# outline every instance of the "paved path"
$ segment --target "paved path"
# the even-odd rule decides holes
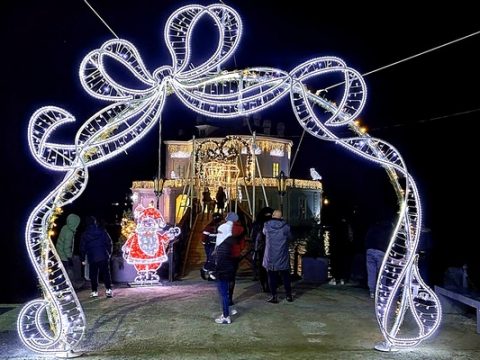
[[[214,319],[220,312],[215,283],[201,280],[195,276],[163,286],[138,288],[114,287],[114,299],[107,299],[103,295],[97,299],[90,299],[88,290],[79,291],[79,296],[87,317],[87,331],[77,350],[85,352],[84,359],[397,359],[480,359],[480,335],[476,334],[474,316],[447,314],[435,338],[424,342],[414,350],[402,350],[396,353],[383,353],[373,350],[374,344],[382,339],[373,312],[373,301],[369,298],[367,290],[351,286],[311,285],[298,282],[294,285],[295,299],[294,303],[287,303],[281,290],[279,294],[282,301],[278,304],[266,303],[266,294],[260,292],[260,286],[249,278],[238,279],[235,300],[238,312],[231,325],[219,325],[214,323]],[[16,333],[16,317],[21,307],[12,305],[0,305],[0,309],[9,310],[0,315],[0,359],[40,359],[45,358],[29,351],[20,341]]]

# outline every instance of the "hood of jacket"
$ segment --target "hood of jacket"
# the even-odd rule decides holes
[[[94,224],[89,224],[91,225],[88,225],[83,234],[83,237],[87,240],[101,238],[104,236],[105,230],[99,227]]]
[[[77,215],[72,213],[67,216],[66,223],[67,227],[72,231],[75,232],[80,223],[80,217]]]
[[[268,230],[270,229],[273,230],[279,230],[286,226],[287,225],[286,220],[273,218],[265,223],[264,227]]]

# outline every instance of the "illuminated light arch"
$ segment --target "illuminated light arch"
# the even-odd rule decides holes
[[[111,158],[131,147],[151,130],[159,119],[167,95],[175,93],[185,105],[197,113],[218,118],[230,118],[249,115],[269,107],[289,94],[294,113],[301,126],[309,133],[317,138],[335,142],[364,158],[378,163],[386,169],[400,200],[399,219],[388,248],[377,284],[375,300],[375,311],[379,326],[385,340],[383,350],[389,350],[393,347],[411,347],[430,337],[439,326],[441,318],[441,307],[435,293],[423,282],[418,271],[416,250],[418,245],[422,216],[417,188],[399,153],[392,145],[361,132],[354,121],[366,102],[366,85],[360,74],[337,57],[320,57],[307,61],[289,72],[269,67],[256,67],[243,70],[221,71],[220,66],[236,51],[242,31],[240,16],[233,9],[224,5],[217,4],[209,6],[192,5],[180,8],[169,17],[163,35],[173,60],[173,66],[161,66],[152,73],[147,70],[136,48],[128,41],[116,39],[108,41],[85,57],[80,66],[80,81],[86,91],[93,96],[112,103],[85,121],[76,134],[74,144],[59,144],[48,140],[56,127],[75,120],[74,116],[62,108],[51,106],[40,108],[31,117],[28,130],[29,147],[37,161],[49,169],[66,172],[64,179],[31,213],[26,226],[26,244],[31,261],[38,276],[44,297],[27,303],[21,311],[17,322],[20,338],[27,347],[36,352],[70,356],[85,332],[85,316],[77,296],[48,234],[49,228],[57,208],[73,202],[85,190],[88,180],[88,168]],[[198,66],[192,64],[191,38],[195,23],[205,15],[215,23],[220,35],[218,46],[208,60]],[[337,92],[336,103],[308,90],[305,83],[310,79],[336,74],[341,80],[344,90]],[[133,89],[119,84],[105,62],[115,61],[141,82],[143,89]],[[407,312],[411,312],[414,325],[400,331]],[[346,127],[354,133],[352,137],[343,136]],[[49,329],[42,322],[43,316],[48,319]]]

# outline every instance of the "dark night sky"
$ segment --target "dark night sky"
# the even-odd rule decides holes
[[[474,143],[480,111],[480,73],[475,67],[480,65],[480,34],[366,77],[368,100],[361,117],[372,135],[386,140],[399,149],[423,194],[422,203],[426,219],[437,245],[435,253],[443,267],[477,249],[473,211],[468,212],[458,205],[466,201],[475,207],[472,171],[476,165]],[[63,1],[53,0],[37,2],[18,1],[2,2],[1,13],[3,108],[1,143],[5,192],[2,228],[7,230],[1,238],[3,248],[1,262],[10,276],[5,285],[21,299],[33,292],[30,278],[34,277],[24,246],[24,226],[31,210],[62,179],[63,173],[51,173],[36,163],[29,153],[26,133],[30,115],[41,106],[55,105],[66,109],[76,116],[78,122],[62,135],[71,143],[78,127],[91,115],[107,104],[85,94],[78,79],[78,67],[84,56],[113,36],[82,0]],[[311,1],[295,1],[291,6],[279,7],[279,1],[238,1],[224,1],[237,10],[242,17],[244,29],[240,47],[225,69],[242,68],[263,65],[289,70],[310,58],[331,55],[340,57],[362,74],[480,30],[477,12],[467,2],[421,11],[412,3],[404,2],[376,8],[363,4],[348,8],[340,3],[318,3],[316,12],[310,7]],[[347,207],[355,205],[373,218],[392,195],[387,178],[382,170],[350,155],[345,150],[306,135],[292,174],[296,177],[307,177],[309,168],[314,167],[323,175],[325,192],[334,203]],[[163,27],[172,11],[189,2],[148,0],[128,1],[107,1],[91,0],[91,4],[120,37],[129,40],[137,47],[149,70],[171,63],[163,38]],[[92,169],[88,188],[74,206],[85,212],[108,209],[113,201],[122,201],[133,179],[151,179],[156,170],[158,132],[155,128],[143,141],[120,156]],[[191,128],[197,115],[181,106],[171,95],[162,111],[164,139],[174,139],[178,127]],[[292,140],[297,144],[302,131],[289,107],[289,100],[285,98],[279,106],[263,114],[263,118],[285,122]],[[240,118],[223,122],[233,129],[241,123]],[[203,6],[214,2],[196,1]],[[196,46],[203,46],[203,38]]]

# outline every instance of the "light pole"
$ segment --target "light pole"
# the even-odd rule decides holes
[[[154,193],[156,197],[156,207],[159,211],[160,210],[159,206],[160,200],[160,196],[161,196],[163,192],[164,180],[162,177],[155,177],[153,181],[154,185]]]
[[[161,154],[162,138],[162,120],[160,116],[158,127],[159,125],[158,132],[158,160],[157,175],[154,179],[154,193],[156,197],[157,202],[156,207],[159,211],[160,210],[159,206],[160,196],[162,195],[163,191],[164,181],[165,181],[161,175],[162,173],[162,158]]]
[[[282,212],[282,216],[283,214],[283,199],[286,193],[287,184],[286,183],[287,178],[284,172],[282,171],[281,171],[278,176],[277,179],[277,183],[278,193],[280,197],[280,209]]]

